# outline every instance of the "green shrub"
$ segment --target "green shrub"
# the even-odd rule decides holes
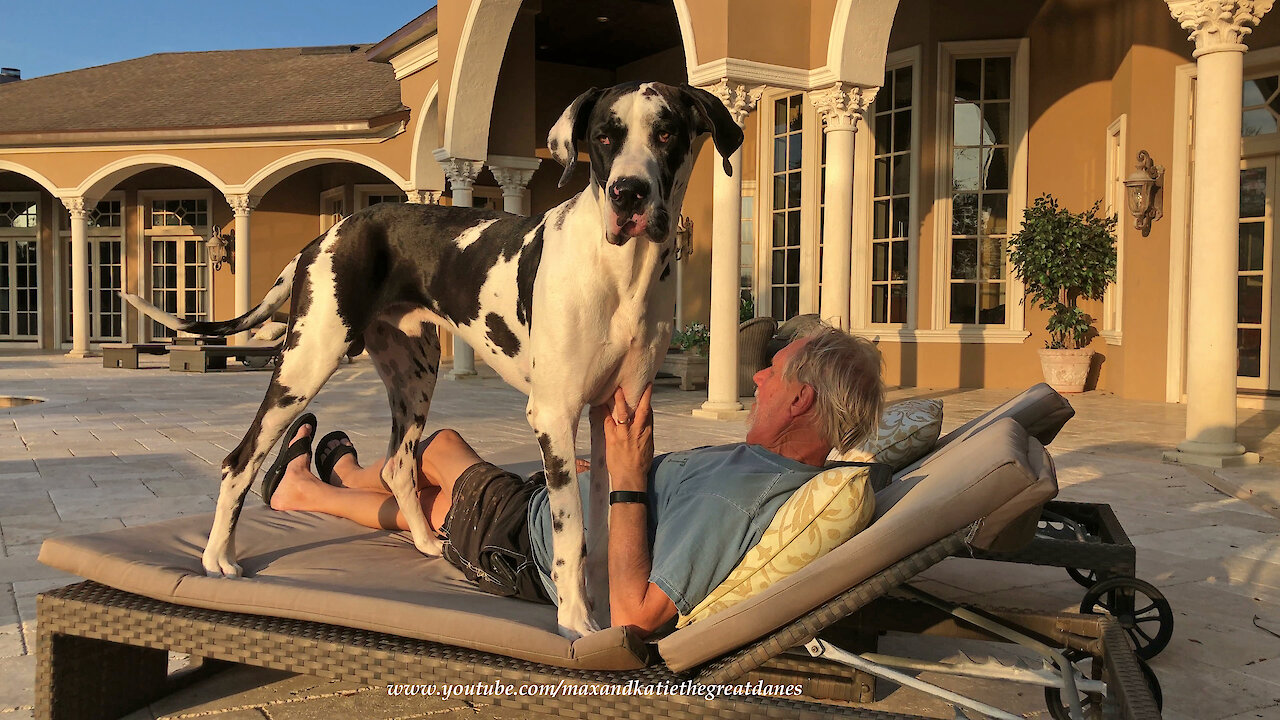
[[[1056,349],[1084,347],[1090,340],[1094,320],[1077,306],[1078,299],[1102,300],[1108,286],[1115,281],[1117,260],[1114,231],[1117,217],[1099,217],[1100,202],[1096,202],[1088,211],[1076,214],[1059,207],[1057,200],[1046,193],[1035,200],[1034,205],[1025,211],[1021,231],[1009,240],[1010,261],[1016,274],[1024,284],[1027,298],[1032,299],[1039,308],[1052,311],[1046,327],[1051,336],[1045,347]]]

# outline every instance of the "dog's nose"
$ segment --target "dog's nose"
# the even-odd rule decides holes
[[[650,185],[647,181],[633,177],[624,177],[617,180],[610,186],[609,193],[610,201],[615,211],[620,214],[633,212],[646,199],[650,192]]]

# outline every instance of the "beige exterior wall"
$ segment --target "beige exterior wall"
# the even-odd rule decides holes
[[[937,156],[939,105],[950,101],[937,87],[940,42],[1028,38],[1030,58],[1027,146],[1027,201],[1047,191],[1072,210],[1082,210],[1106,195],[1107,127],[1126,115],[1125,173],[1140,148],[1173,170],[1175,69],[1190,62],[1192,48],[1160,0],[1072,3],[971,0],[961,3],[901,0],[887,50],[920,50],[914,79],[924,90],[919,108],[918,230],[915,328],[932,330],[935,291],[934,249],[948,234],[937,226],[934,167]],[[566,188],[556,188],[561,169],[544,150],[546,133],[565,106],[585,88],[635,79],[684,80],[687,66],[730,57],[809,72],[825,67],[838,0],[700,0],[683,4],[697,44],[697,58],[686,58],[682,45],[611,71],[536,61],[532,13],[517,13],[490,117],[489,153],[545,158],[529,186],[532,211],[541,212],[570,196],[587,181],[588,167],[581,163]],[[362,159],[421,189],[442,190],[444,184],[430,151],[443,145],[451,79],[472,0],[444,2],[437,13],[439,61],[402,79],[401,95],[412,114],[404,130],[392,138],[344,141],[228,143],[130,148],[0,149],[0,159],[24,165],[63,189],[74,189],[106,165],[140,155],[166,155],[203,170],[215,185],[236,188],[279,159],[301,151]],[[1165,216],[1146,237],[1127,229],[1124,240],[1123,335],[1119,345],[1097,339],[1092,346],[1103,358],[1096,386],[1135,399],[1164,400],[1169,328],[1171,198],[1166,198]],[[1010,300],[1008,312],[1023,312],[1030,337],[1020,344],[881,341],[889,383],[906,385],[1020,387],[1040,380],[1037,349],[1043,346],[1045,313]],[[319,193],[331,187],[373,182],[386,182],[376,173],[350,165],[329,165],[291,172],[264,196],[253,216],[254,257],[251,295],[260,297],[287,259],[318,231]],[[683,212],[694,221],[694,253],[683,269],[684,321],[707,320],[714,150],[707,142],[698,157]],[[146,170],[119,181],[135,228],[138,190],[150,187],[212,187],[182,170]],[[54,288],[52,216],[55,200],[46,193],[42,199],[44,252],[41,282]],[[743,180],[756,181],[762,148],[756,113],[747,120]],[[231,315],[232,276],[225,270],[214,274],[214,311],[220,317]],[[1280,46],[1280,22],[1265,20],[1248,41],[1253,49]],[[38,188],[32,181],[3,172],[0,190]],[[232,214],[218,192],[211,205],[217,224],[228,225]],[[140,243],[130,243],[128,289],[136,285]],[[60,319],[46,303],[43,321],[51,338]],[[1085,309],[1101,322],[1101,303],[1090,303]],[[433,88],[437,115],[426,124]],[[477,181],[481,187],[494,184],[487,170]],[[768,219],[767,210],[757,207],[757,223]],[[821,139],[817,130],[805,142]]]

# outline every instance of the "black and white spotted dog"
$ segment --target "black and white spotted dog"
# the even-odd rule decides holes
[[[209,575],[238,576],[233,532],[246,492],[269,450],[320,389],[351,346],[364,344],[388,390],[393,429],[383,476],[406,517],[417,549],[432,556],[442,552],[415,497],[414,450],[423,433],[437,377],[440,347],[436,326],[446,327],[469,343],[507,382],[529,395],[526,415],[541,448],[553,518],[553,548],[561,634],[572,638],[596,629],[587,592],[586,547],[574,457],[576,427],[584,406],[606,404],[620,385],[632,405],[654,376],[670,340],[674,303],[674,232],[701,135],[709,132],[728,172],[728,157],[741,146],[743,134],[719,100],[703,90],[652,83],[634,83],[583,93],[565,110],[548,135],[549,149],[565,168],[561,185],[573,174],[579,140],[588,143],[592,177],[586,190],[542,215],[528,218],[479,209],[383,203],[348,217],[308,245],[291,261],[261,304],[242,317],[224,322],[194,322],[168,315],[135,296],[128,299],[168,325],[187,332],[225,335],[244,331],[270,316],[292,293],[294,304],[282,356],[257,414],[240,445],[224,459],[219,499],[203,563]],[[592,419],[591,586],[597,598],[607,582],[605,543],[608,486],[602,426]]]

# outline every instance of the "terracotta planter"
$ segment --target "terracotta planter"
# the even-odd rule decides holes
[[[1082,349],[1039,349],[1044,379],[1052,388],[1062,393],[1078,393],[1083,392],[1090,369],[1093,351],[1088,348]]]

